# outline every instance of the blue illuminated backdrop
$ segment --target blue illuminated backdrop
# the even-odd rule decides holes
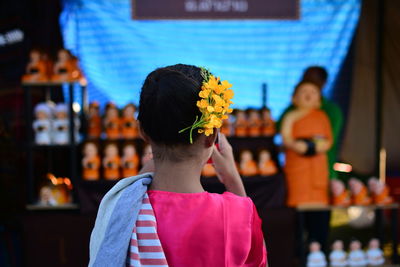
[[[176,21],[135,21],[131,19],[131,11],[130,0],[64,0],[64,8],[60,18],[65,46],[80,58],[81,66],[89,82],[89,100],[97,100],[102,103],[112,100],[119,106],[131,101],[137,104],[140,88],[145,77],[153,69],[171,64],[184,63],[208,67],[221,78],[229,80],[235,87],[235,107],[241,108],[261,106],[261,83],[268,83],[268,104],[272,109],[273,116],[277,117],[290,100],[290,95],[304,68],[310,65],[323,65],[329,70],[330,78],[324,95],[330,97],[333,84],[350,45],[360,12],[360,0],[301,0],[300,20],[294,21],[231,20],[227,21],[210,20],[192,21],[188,20]]]

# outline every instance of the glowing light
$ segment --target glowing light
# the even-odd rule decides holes
[[[47,176],[47,177],[51,182],[53,185],[57,185],[57,179],[52,173],[48,173]]]
[[[70,191],[73,187],[70,179],[68,178],[64,178],[64,183],[67,187]]]
[[[74,112],[77,113],[79,113],[81,111],[81,107],[79,103],[75,102],[74,102],[72,107]]]
[[[333,167],[335,171],[348,173],[352,171],[352,166],[350,164],[342,163],[335,163]]]

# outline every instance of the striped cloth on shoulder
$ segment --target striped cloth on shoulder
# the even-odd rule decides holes
[[[161,267],[169,267],[157,233],[157,227],[155,215],[147,193],[146,192],[143,199],[141,208],[134,228],[132,234],[130,242],[129,261],[128,267],[140,267],[144,266]]]

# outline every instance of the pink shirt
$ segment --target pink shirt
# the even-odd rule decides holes
[[[157,220],[157,232],[170,267],[221,267],[225,266],[233,267],[238,266],[257,267],[266,265],[266,252],[263,242],[263,236],[261,228],[261,221],[250,198],[240,197],[228,192],[217,194],[205,192],[197,193],[183,193],[149,190],[148,194]]]

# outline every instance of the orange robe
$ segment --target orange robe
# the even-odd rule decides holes
[[[216,172],[215,169],[212,164],[206,163],[208,164],[205,164],[202,170],[202,176],[207,177],[212,177],[216,176]]]
[[[23,74],[22,80],[25,82],[43,82],[47,80],[47,70],[46,63],[43,61],[39,61],[36,65],[29,67],[28,71],[29,72],[24,75]]]
[[[260,164],[259,165],[259,169],[260,175],[264,176],[268,176],[273,175],[277,173],[277,168],[274,161],[272,160],[267,160],[269,161],[265,161]]]
[[[138,173],[139,159],[137,155],[134,155],[134,156],[125,160],[124,160],[122,168],[122,177],[129,177],[137,175]]]
[[[350,204],[350,201],[349,194],[348,190],[344,190],[342,193],[337,196],[332,196],[331,200],[332,204],[332,205],[339,206],[346,206]]]
[[[276,132],[275,126],[275,122],[271,119],[270,119],[266,121],[263,121],[262,126],[262,135],[265,136],[273,136]]]
[[[120,119],[118,118],[113,118],[115,119],[108,120],[108,121],[105,126],[105,131],[108,139],[112,140],[119,139],[120,135]]]
[[[244,176],[254,176],[258,174],[258,170],[256,162],[253,160],[249,160],[251,161],[246,162],[244,167],[242,168],[240,168],[240,174]],[[239,165],[242,166],[242,164]]]
[[[255,137],[257,137],[261,135],[261,131],[262,121],[260,120],[253,120],[255,121],[250,121],[248,127],[248,136]]]
[[[371,200],[369,196],[368,195],[368,191],[366,187],[364,185],[361,190],[358,194],[354,195],[353,193],[352,198],[352,204],[355,205],[367,205],[371,204]]]
[[[311,156],[303,156],[287,148],[285,152],[286,160],[286,164],[284,170],[286,175],[287,187],[287,205],[293,207],[303,204],[329,204],[328,193],[328,166],[326,153],[322,153]],[[294,122],[292,128],[292,135],[294,139],[307,138],[312,138],[316,136],[322,136],[328,140],[332,141],[332,135],[330,123],[326,114],[320,110],[313,110],[308,114]]]
[[[238,121],[237,123],[236,121],[235,128],[235,136],[240,137],[246,137],[247,135],[247,122],[245,121]]]
[[[52,79],[52,81],[56,82],[60,82],[71,81],[73,80],[72,74],[75,68],[73,62],[70,60],[68,60],[64,65],[60,66],[57,67],[57,71],[53,74]]]
[[[137,121],[133,118],[122,118],[120,122],[121,128],[121,133],[123,138],[128,139],[133,139],[138,137],[138,132]]]
[[[376,204],[382,204],[380,205],[390,204],[394,201],[393,200],[390,196],[389,193],[389,189],[385,184],[385,186],[382,192],[376,195],[373,195],[373,202]]]
[[[83,168],[83,179],[88,180],[98,180],[99,178],[100,159],[98,156],[97,156],[90,159],[87,164],[87,168],[85,165]]]
[[[89,119],[88,132],[89,139],[90,138],[94,138],[96,139],[100,137],[101,133],[101,117],[99,116],[94,116]]]
[[[120,178],[120,174],[119,170],[120,164],[120,158],[117,156],[107,160],[105,165],[104,168],[104,178],[107,180],[115,180]]]

